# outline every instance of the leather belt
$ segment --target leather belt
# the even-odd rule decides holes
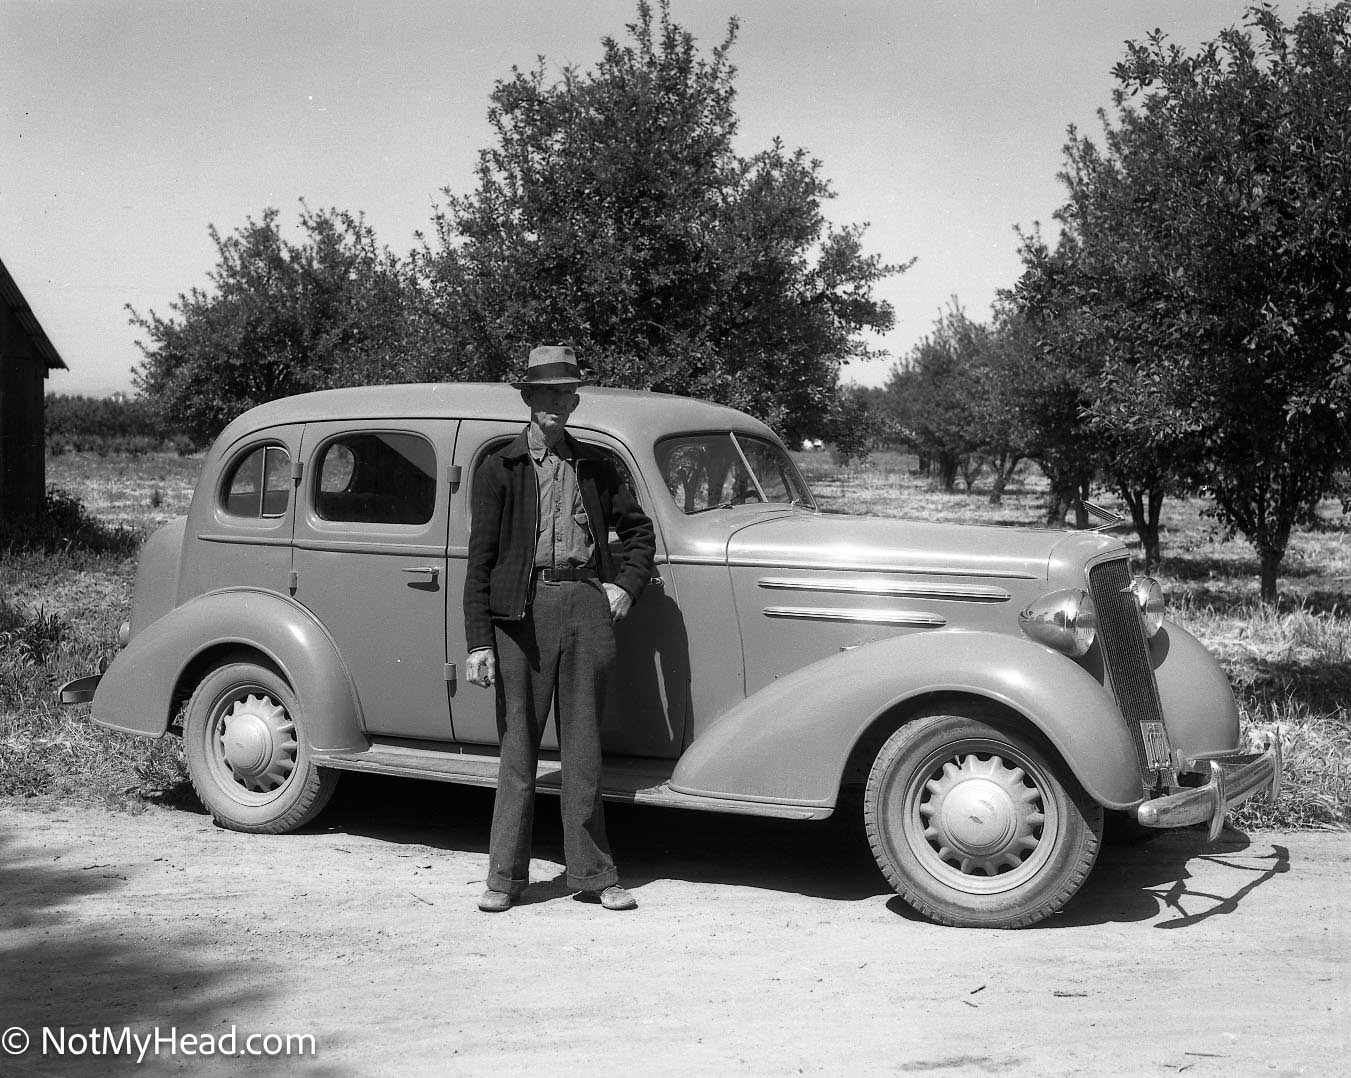
[[[538,568],[534,570],[536,578],[546,583],[554,583],[566,581],[581,581],[598,579],[597,571],[588,567],[577,567],[564,569],[548,568]]]

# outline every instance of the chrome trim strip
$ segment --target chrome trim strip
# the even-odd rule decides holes
[[[767,589],[834,592],[841,592],[853,594],[988,603],[1010,602],[1012,594],[1002,588],[934,583],[930,584],[916,584],[900,582],[877,581],[816,580],[809,578],[765,577],[757,580],[757,586]]]
[[[778,560],[748,558],[728,562],[730,566],[736,568],[754,568],[788,570],[820,570],[840,572],[873,572],[910,575],[945,576],[1017,580],[1044,580],[1045,576],[1021,571],[933,566],[909,566],[886,563],[844,563],[832,561],[803,561],[788,563]]]
[[[268,546],[292,546],[292,540],[289,533],[283,536],[263,535],[254,535],[246,533],[233,534],[219,533],[199,533],[197,539],[204,542],[228,544]]]
[[[446,558],[446,548],[429,544],[391,542],[384,543],[366,538],[358,538],[350,540],[334,540],[303,538],[292,542],[293,549],[314,552],[333,552],[421,558]]]
[[[725,557],[720,555],[673,555],[667,557],[667,564],[713,565],[722,566],[727,564]]]
[[[769,617],[808,620],[846,621],[886,625],[901,625],[917,627],[938,628],[946,625],[946,619],[938,615],[919,611],[889,610],[871,610],[856,608],[765,607],[764,614]]]

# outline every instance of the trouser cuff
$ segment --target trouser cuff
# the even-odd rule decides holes
[[[583,877],[576,876],[570,873],[567,876],[567,886],[573,891],[599,892],[610,886],[618,884],[619,879],[618,872],[615,866],[591,876]]]
[[[517,899],[525,890],[529,883],[529,879],[512,879],[490,872],[487,881],[488,889],[506,893]]]

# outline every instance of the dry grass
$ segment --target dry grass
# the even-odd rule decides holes
[[[1321,525],[1295,536],[1281,583],[1282,603],[1273,611],[1257,604],[1256,561],[1243,541],[1224,537],[1198,501],[1166,503],[1162,579],[1176,618],[1218,655],[1234,685],[1248,727],[1280,727],[1287,752],[1287,784],[1277,806],[1249,802],[1233,819],[1247,827],[1318,827],[1351,822],[1351,592],[1351,523],[1332,505],[1324,507]],[[92,671],[111,654],[117,626],[128,614],[134,567],[131,546],[86,537],[29,549],[0,541],[0,634],[13,645],[21,633],[27,645],[5,647],[0,662],[0,794],[75,793],[134,804],[148,798],[182,795],[183,767],[176,740],[149,742],[94,728],[83,709],[59,709],[52,694],[63,681]],[[997,508],[988,504],[988,475],[970,492],[942,493],[912,473],[914,459],[884,452],[865,465],[839,466],[824,452],[795,454],[825,510],[942,521],[1039,527],[1044,517],[1047,484],[1034,468],[1024,467]],[[186,510],[201,460],[164,454],[125,457],[70,454],[49,461],[49,481],[78,497],[92,516],[110,529],[131,528],[139,536]]]
[[[146,533],[186,509],[201,461],[164,454],[129,457],[71,454],[49,459],[48,480],[83,503],[83,513],[65,499],[56,499],[57,516],[45,525],[0,532],[0,758],[0,794],[92,797],[135,807],[168,791],[177,797],[185,774],[176,740],[150,742],[92,726],[84,709],[60,708],[54,692],[64,682],[96,671],[114,655],[117,626],[129,615],[136,549]]]

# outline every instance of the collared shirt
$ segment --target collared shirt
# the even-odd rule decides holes
[[[595,547],[577,479],[575,462],[564,438],[552,449],[546,445],[538,428],[532,423],[528,429],[527,444],[537,480],[539,497],[534,568],[572,568],[591,565]]]

